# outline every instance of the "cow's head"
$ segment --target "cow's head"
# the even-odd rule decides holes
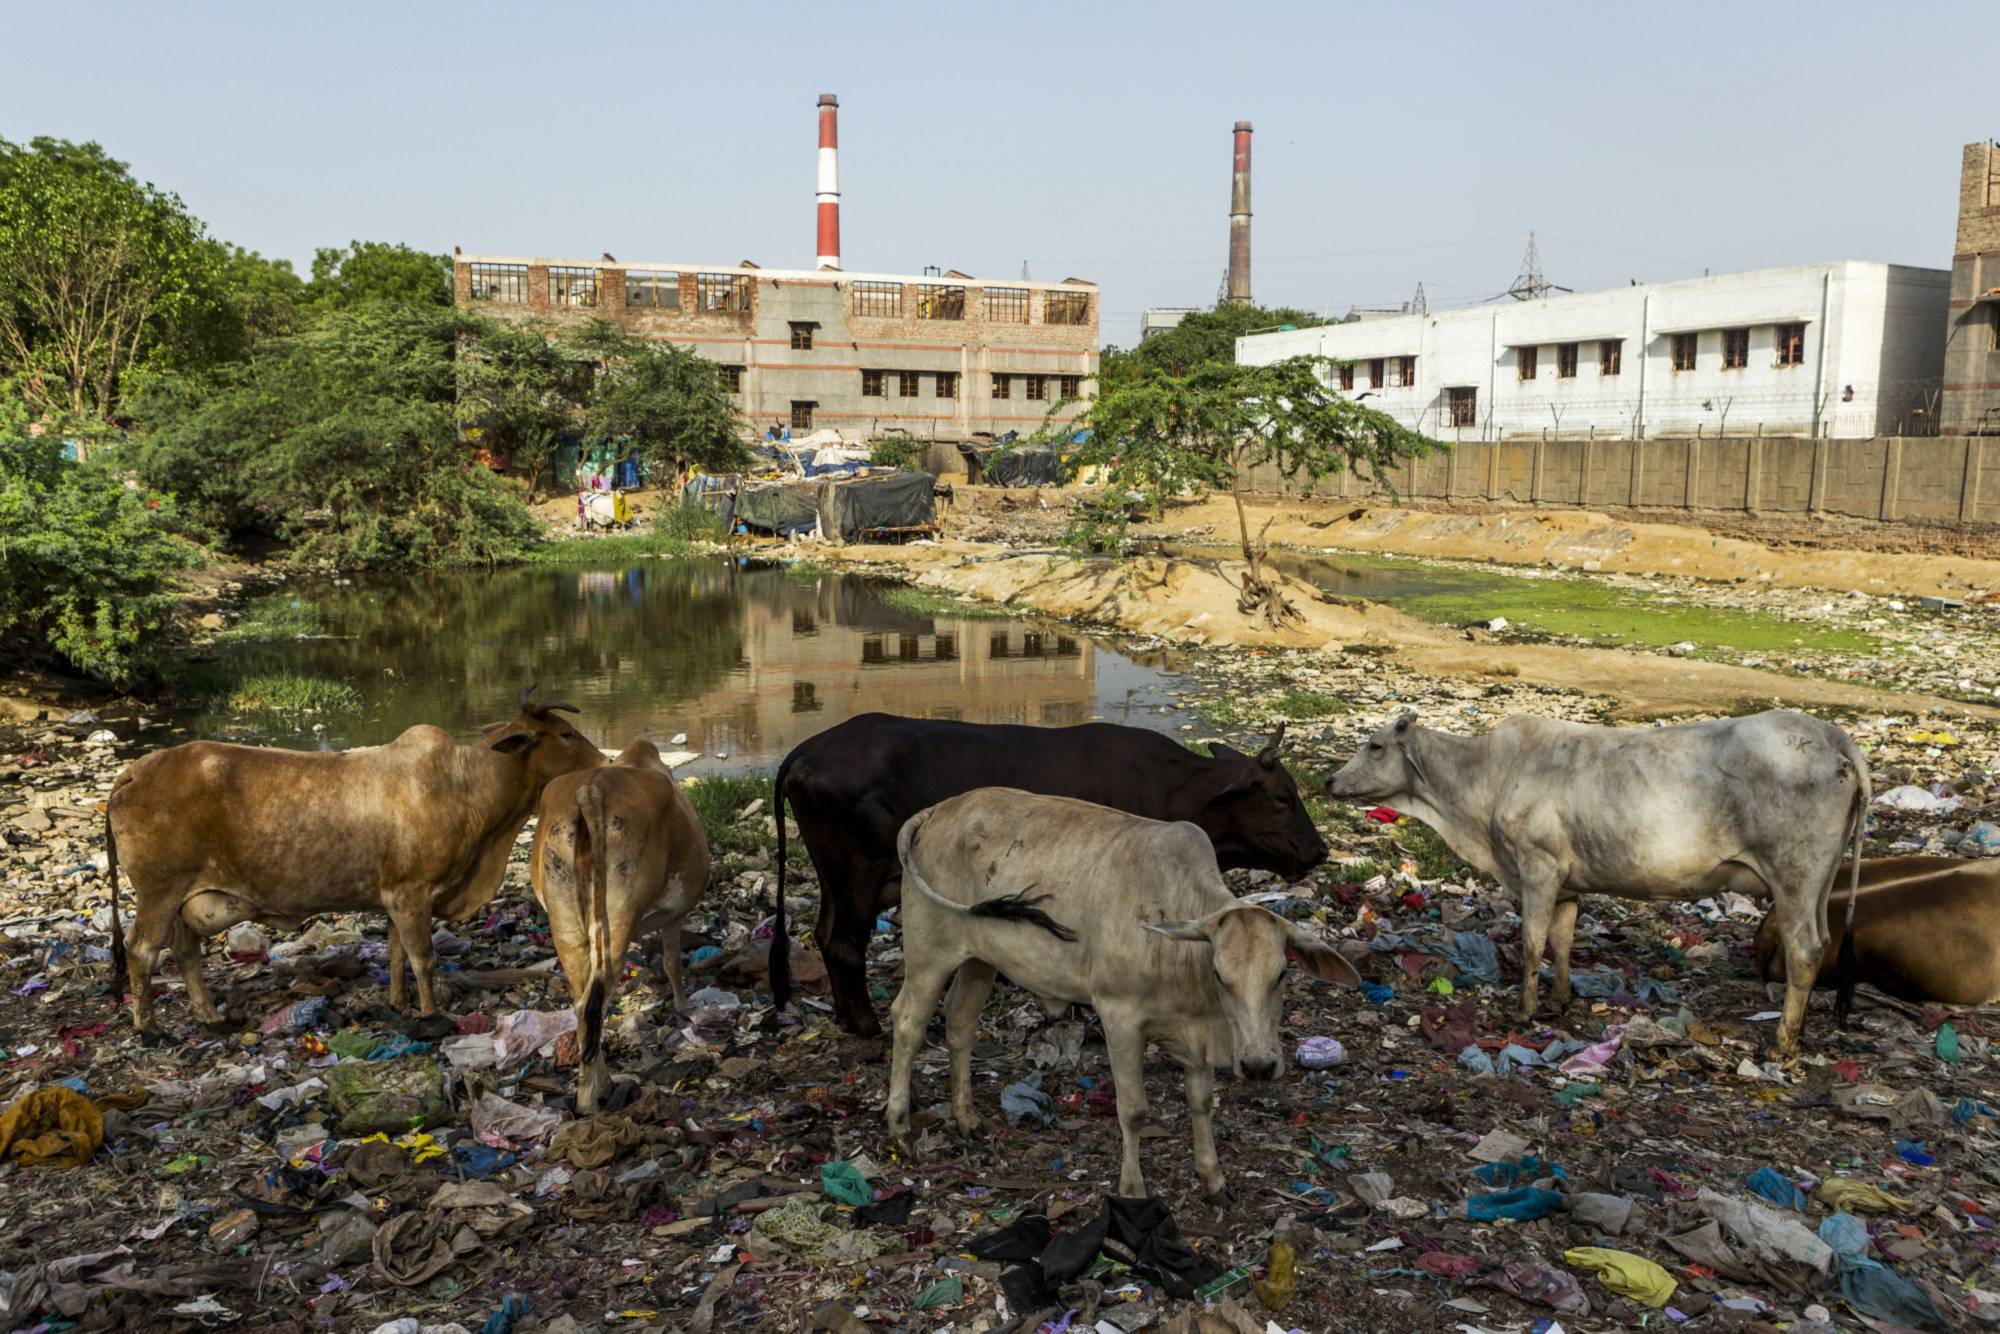
[[[1295,783],[1280,758],[1285,726],[1281,723],[1266,746],[1253,757],[1220,742],[1211,744],[1212,770],[1220,782],[1197,821],[1209,834],[1219,856],[1232,864],[1266,871],[1296,880],[1327,859],[1328,849],[1302,803]]]
[[[550,781],[564,774],[604,765],[604,754],[558,713],[578,713],[577,707],[560,701],[536,702],[531,697],[538,686],[532,685],[522,692],[520,716],[509,722],[493,724],[482,729],[490,750],[516,759],[522,766],[524,781],[535,795]]]
[[[1327,780],[1326,790],[1328,797],[1361,801],[1388,802],[1410,795],[1426,777],[1418,750],[1421,729],[1414,726],[1415,715],[1407,712],[1373,732],[1349,761]]]
[[[1221,1007],[1233,1039],[1233,1071],[1238,1077],[1264,1081],[1275,1076],[1281,1065],[1279,1024],[1283,1009],[1282,984],[1288,957],[1296,959],[1307,974],[1326,981],[1358,986],[1361,980],[1352,966],[1331,947],[1264,907],[1237,903],[1197,920],[1144,923],[1148,929],[1176,940],[1206,946]]]

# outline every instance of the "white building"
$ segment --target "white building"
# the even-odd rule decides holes
[[[1762,270],[1246,336],[1236,342],[1239,363],[1262,364],[1313,353],[1347,363],[1334,373],[1339,388],[1439,439],[1491,439],[1526,436],[1822,435],[1840,437],[1935,434],[1949,284],[1948,271],[1871,262],[1845,261]]]

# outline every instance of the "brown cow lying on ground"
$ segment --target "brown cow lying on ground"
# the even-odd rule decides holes
[[[460,918],[489,903],[502,881],[510,849],[546,783],[563,773],[604,764],[604,755],[556,712],[577,710],[562,703],[532,703],[524,690],[518,719],[487,727],[484,740],[461,746],[437,726],[413,726],[388,745],[326,754],[198,741],[150,753],[118,775],[107,802],[107,847],[112,898],[113,969],[127,981],[127,944],[116,913],[121,849],[136,903],[128,944],[133,1021],[143,1033],[154,1031],[150,989],[159,950],[171,940],[197,1018],[212,1024],[220,1018],[201,975],[202,939],[248,919],[289,931],[317,913],[382,910],[389,915],[390,1002],[406,1005],[405,955],[415,976],[421,1014],[436,1014],[432,918]]]
[[[1897,1000],[1970,1006],[2000,1002],[2000,862],[1946,857],[1907,856],[1863,860],[1853,922],[1853,981],[1866,982]],[[1828,910],[1831,937],[1821,953],[1815,987],[1839,985],[1838,953],[1846,933],[1844,921],[1847,894],[1844,866]],[[1756,937],[1756,970],[1766,982],[1786,980],[1786,967],[1774,915],[1767,915]]]
[[[707,888],[711,858],[699,817],[651,742],[635,741],[609,766],[556,778],[544,791],[530,864],[534,891],[548,915],[555,948],[569,982],[578,1021],[581,1055],[577,1105],[581,1115],[594,1114],[608,1088],[608,1071],[602,1047],[603,1018],[616,994],[627,949],[632,937],[660,930],[664,966],[676,1005],[682,1002],[680,924]]]

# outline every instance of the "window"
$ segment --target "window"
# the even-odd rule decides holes
[[[935,379],[935,397],[942,399],[955,399],[958,395],[958,387],[959,377],[957,373],[938,373]]]
[[[966,293],[965,287],[936,284],[917,284],[917,317],[926,320],[961,320],[965,318]]]
[[[702,312],[747,312],[751,305],[750,280],[747,275],[701,273],[696,275],[696,308]]]
[[[1696,333],[1680,333],[1671,336],[1671,365],[1673,370],[1677,372],[1694,370],[1696,365],[1697,337]]]
[[[812,350],[814,343],[814,324],[810,322],[795,322],[789,322],[790,336],[790,346],[792,350]]]
[[[903,289],[901,283],[866,280],[857,280],[851,284],[852,313],[857,316],[885,318],[900,318],[903,312]]]
[[[1405,387],[1416,387],[1416,369],[1417,359],[1414,355],[1399,357],[1400,367],[1400,383]]]
[[[1741,329],[1728,329],[1723,331],[1723,369],[1742,369],[1747,365],[1748,355],[1749,331],[1746,327]]]
[[[813,419],[816,401],[801,401],[795,400],[790,403],[791,413],[791,425],[794,430],[811,430],[813,426]]]
[[[1047,401],[1047,377],[1038,375],[1026,377],[1026,399],[1033,401]]]
[[[470,298],[474,300],[511,304],[525,304],[528,298],[528,266],[524,264],[475,263],[468,264],[470,275]]]
[[[1621,373],[1622,359],[1622,340],[1614,339],[1600,340],[1599,349],[1599,377],[1617,376]]]
[[[1452,387],[1447,390],[1447,397],[1450,425],[1457,427],[1468,427],[1476,425],[1476,387]]]
[[[899,376],[899,396],[903,398],[917,398],[920,393],[920,375],[915,372],[901,372]]]
[[[1088,293],[1076,292],[1051,291],[1044,294],[1044,322],[1051,325],[1086,325],[1089,321],[1090,301]]]
[[[1378,389],[1385,387],[1385,359],[1377,358],[1369,361],[1369,376],[1371,388]]]
[[[1780,366],[1793,366],[1802,364],[1804,351],[1804,323],[1779,324],[1776,328],[1776,364]]]
[[[1350,363],[1344,363],[1339,366],[1338,371],[1339,386],[1341,390],[1351,392],[1355,386],[1354,366]]]
[[[1029,290],[1024,288],[987,288],[985,294],[985,307],[986,317],[989,322],[1025,324],[1029,322]]]
[[[862,382],[861,394],[865,397],[885,397],[885,372],[865,370],[861,372]]]
[[[1078,376],[1060,376],[1059,394],[1064,399],[1079,399],[1082,393],[1081,387],[1082,377]]]
[[[997,400],[1003,400],[1011,397],[1011,386],[1009,378],[1005,375],[996,373],[992,377],[992,397]]]
[[[598,304],[599,286],[598,270],[592,267],[553,266],[548,267],[549,299],[550,305],[584,307],[594,307]]]
[[[743,389],[744,367],[739,365],[724,365],[722,369],[728,391],[733,394],[740,394]]]
[[[1529,381],[1537,378],[1538,364],[1538,348],[1530,346],[1517,348],[1517,376],[1520,381]]]
[[[662,309],[674,310],[679,308],[679,274],[644,271],[625,271],[625,305],[629,308]]]
[[[823,706],[816,693],[816,687],[812,682],[794,681],[793,686],[792,713],[798,713],[819,711]]]
[[[1577,374],[1579,345],[1572,343],[1557,344],[1557,374],[1560,379],[1575,378]]]

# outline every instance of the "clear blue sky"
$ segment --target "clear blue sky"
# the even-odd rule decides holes
[[[2000,105],[1992,102],[1989,5],[1765,4],[936,4],[434,5],[6,4],[0,22],[12,57],[0,86],[0,137],[96,139],[143,177],[176,190],[219,237],[298,262],[355,236],[470,251],[810,267],[813,255],[814,102],[822,90],[840,95],[844,257],[847,268],[912,272],[932,263],[985,275],[1091,278],[1103,284],[1106,340],[1131,342],[1144,306],[1209,304],[1224,269],[1231,122],[1254,121],[1256,298],[1317,308],[1396,304],[1422,280],[1434,305],[1474,302],[1506,289],[1534,228],[1548,277],[1576,289],[1766,265],[1853,257],[1948,267],[1961,144],[2000,132]]]

